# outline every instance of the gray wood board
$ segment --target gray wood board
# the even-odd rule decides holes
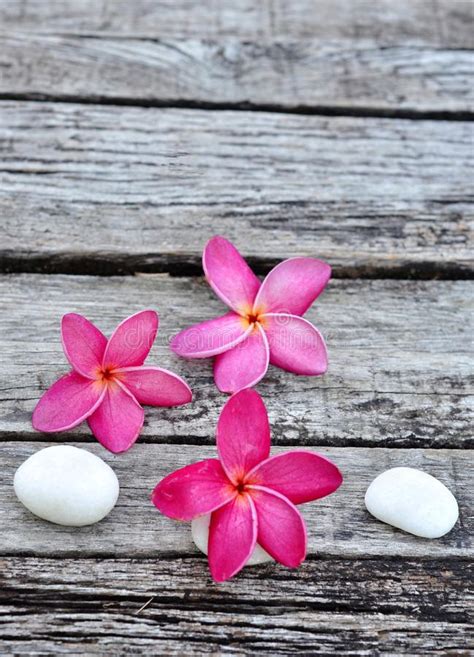
[[[413,446],[417,447],[472,445],[472,285],[471,281],[442,282],[334,280],[306,315],[326,336],[331,366],[324,377],[300,377],[272,367],[258,388],[268,406],[275,444]],[[42,275],[6,275],[0,278],[0,346],[5,366],[1,375],[0,434],[5,439],[43,439],[31,426],[31,413],[39,397],[56,378],[69,369],[60,342],[60,317],[67,312],[80,312],[92,320],[108,335],[124,317],[146,307],[157,308],[161,318],[160,332],[148,360],[183,375],[194,390],[194,400],[190,405],[169,409],[147,407],[141,441],[214,443],[214,426],[226,398],[214,385],[211,360],[184,360],[169,350],[169,339],[181,329],[225,312],[225,308],[202,278],[177,278],[162,274],[127,277],[41,276]],[[66,434],[60,434],[52,439],[93,440],[86,423]]]
[[[309,560],[295,572],[269,565],[245,570],[230,582],[217,586],[210,580],[205,559],[200,558],[147,559],[89,559],[1,558],[0,632],[10,637],[2,643],[3,653],[29,654],[34,641],[35,651],[58,654],[63,652],[93,653],[105,650],[114,654],[125,654],[134,647],[141,654],[198,654],[207,652],[241,654],[285,654],[306,651],[316,654],[397,654],[430,648],[430,655],[447,649],[458,654],[470,649],[469,622],[472,606],[472,569],[466,562],[421,560]]]
[[[308,554],[313,555],[345,557],[456,557],[467,559],[472,557],[472,543],[473,499],[470,472],[474,452],[467,450],[397,450],[382,448],[321,448],[316,450],[332,459],[343,472],[344,483],[336,493],[321,500],[300,507],[307,523],[308,535]],[[125,454],[112,455],[99,444],[88,445],[87,449],[101,456],[116,472],[122,489],[117,505],[107,518],[94,526],[82,528],[66,528],[39,520],[23,507],[16,498],[12,484],[14,471],[28,456],[50,443],[6,442],[2,444],[3,464],[0,483],[1,506],[0,511],[0,554],[34,556],[84,556],[88,555],[157,557],[161,554],[186,555],[197,551],[192,542],[189,523],[175,522],[161,515],[151,503],[150,496],[154,487],[163,476],[190,463],[217,455],[214,447],[187,445],[136,445]],[[460,519],[453,530],[443,538],[430,541],[401,532],[372,518],[364,507],[365,491],[374,477],[385,469],[403,465],[419,468],[437,477],[453,491],[460,505]],[[285,450],[278,447],[272,451],[278,453]]]
[[[218,40],[186,39],[138,39],[130,37],[45,35],[13,32],[0,36],[2,75],[0,79],[0,94],[81,100],[115,100],[119,102],[162,104],[184,103],[218,105],[272,107],[288,110],[302,108],[395,112],[468,112],[474,110],[473,83],[474,51],[414,45],[381,46],[376,39],[362,39],[349,43],[345,40],[303,39],[286,39],[247,42],[230,37]]]
[[[203,111],[52,103],[22,103],[0,102],[0,144],[3,150],[0,171],[0,209],[2,216],[1,267],[88,268],[87,272],[198,267],[204,241],[217,232],[230,237],[261,268],[289,256],[305,254],[326,258],[334,267],[337,275],[384,274],[472,275],[472,195],[467,173],[473,165],[473,127],[470,123],[289,115],[260,112]]]
[[[247,40],[283,37],[345,39],[353,42],[365,38],[374,38],[381,44],[389,45],[404,40],[417,43],[456,48],[472,48],[472,4],[467,0],[399,0],[395,3],[390,0],[350,0],[301,0],[291,3],[281,0],[258,2],[251,0],[203,0],[197,3],[186,0],[163,2],[116,0],[55,0],[48,2],[41,0],[24,0],[20,3],[5,1],[0,6],[0,20],[6,31],[23,30],[45,33],[92,33],[117,35],[208,39],[233,36]]]
[[[382,613],[366,614],[362,617],[349,613],[298,611],[292,614],[275,612],[272,617],[250,610],[241,616],[223,609],[219,611],[170,609],[152,611],[146,616],[130,617],[125,609],[109,610],[110,604],[105,602],[100,612],[91,605],[92,611],[84,612],[76,605],[67,605],[64,611],[37,608],[36,613],[29,607],[18,606],[12,613],[10,606],[0,609],[5,617],[5,638],[2,642],[3,655],[75,655],[82,657],[93,655],[171,655],[177,657],[207,655],[266,655],[276,657],[292,654],[356,657],[373,654],[388,657],[403,655],[418,657],[451,655],[469,657],[472,653],[471,627],[468,623],[420,622],[400,615],[386,616]]]
[[[205,555],[195,555],[186,557],[134,558],[68,558],[2,557],[0,576],[4,604],[15,597],[15,603],[54,600],[59,606],[64,601],[89,601],[92,605],[107,600],[122,607],[127,603],[129,614],[137,613],[144,604],[152,598],[151,607],[174,605],[178,606],[197,605],[217,609],[225,604],[229,611],[237,611],[250,606],[270,615],[275,606],[282,611],[306,608],[314,611],[353,612],[358,614],[379,612],[383,604],[385,613],[405,615],[417,620],[459,622],[468,621],[472,610],[472,564],[457,559],[443,560],[309,558],[299,569],[291,570],[269,564],[245,569],[230,581],[216,585],[210,576]]]

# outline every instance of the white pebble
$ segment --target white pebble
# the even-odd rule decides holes
[[[113,470],[99,457],[83,449],[65,445],[60,445],[42,449],[31,456],[17,469],[14,479],[14,489],[18,498],[26,508],[41,518],[57,524],[69,526],[83,526],[95,523],[104,518],[116,504],[119,492],[119,483]]]
[[[207,555],[208,553],[208,545],[209,527],[211,514],[207,514],[194,519],[191,526],[193,541],[200,551]],[[271,556],[259,545],[257,544],[254,550],[246,564],[246,566],[256,565],[268,562],[273,560]]]
[[[429,538],[438,538],[448,533],[454,527],[459,515],[458,505],[455,498],[445,485],[431,475],[416,469],[407,467],[397,467],[381,473],[368,487],[365,497],[365,503],[368,510],[371,514],[381,521],[420,537]]]

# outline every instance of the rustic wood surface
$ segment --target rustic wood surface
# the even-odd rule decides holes
[[[397,4],[389,0],[379,0],[375,3],[368,0],[301,0],[290,4],[282,0],[266,0],[258,4],[252,0],[203,0],[198,3],[182,0],[154,2],[150,0],[136,0],[132,4],[126,0],[62,0],[24,0],[20,3],[7,0],[0,4],[1,23],[9,31],[31,31],[39,33],[95,33],[99,37],[116,34],[136,36],[223,39],[236,37],[248,40],[255,39],[289,37],[316,39],[321,38],[343,38],[353,43],[364,38],[374,39],[383,44],[415,42],[425,45],[468,49],[472,44],[472,31],[469,24],[472,17],[472,6],[469,0],[398,0]]]
[[[1,36],[2,53],[1,62],[5,72],[0,79],[0,94],[80,100],[118,100],[133,97],[136,103],[157,104],[174,104],[188,102],[213,106],[226,105],[307,110],[313,108],[339,111],[349,108],[352,112],[372,110],[403,113],[440,113],[464,116],[474,111],[474,93],[470,77],[474,61],[473,52],[414,45],[384,46],[374,40],[358,40],[356,47],[345,40],[297,40],[243,41],[229,38],[224,44],[217,40],[106,37],[98,39],[88,35],[46,35],[26,33]]]
[[[32,643],[37,653],[69,654],[86,650],[92,654],[153,653],[170,654],[295,654],[297,645],[304,654],[343,654],[361,655],[382,654],[469,655],[473,646],[469,637],[472,603],[472,587],[466,588],[466,575],[472,574],[469,564],[442,560],[324,559],[308,560],[297,572],[266,566],[245,570],[237,580],[216,587],[210,580],[204,558],[172,557],[156,559],[68,559],[2,558],[0,606],[7,636],[2,646],[16,654],[31,654]],[[63,632],[64,639],[59,644],[57,634]]]
[[[472,122],[413,121],[372,118],[301,116],[260,112],[225,112],[11,101],[3,103],[0,130],[3,158],[0,170],[0,208],[5,227],[0,253],[3,269],[41,269],[82,273],[116,273],[156,268],[177,273],[201,273],[200,260],[204,239],[219,232],[236,241],[260,272],[289,255],[309,254],[328,259],[338,275],[473,277],[473,218],[469,172],[474,159]]]
[[[465,656],[474,654],[472,623],[473,445],[472,362],[473,248],[472,173],[473,148],[473,6],[470,0],[264,0],[175,0],[0,0],[0,449],[0,654],[5,655],[244,655]],[[260,276],[287,256],[310,255],[328,260],[335,277],[308,314],[328,340],[331,367],[325,377],[297,377],[273,368],[258,388],[268,406],[275,453],[297,445],[329,455],[342,469],[345,484],[331,497],[301,507],[308,524],[309,558],[297,571],[270,564],[247,569],[222,586],[212,583],[205,558],[192,544],[189,524],[169,521],[150,504],[149,494],[160,477],[175,468],[214,454],[214,428],[225,397],[214,387],[210,361],[185,361],[170,353],[168,339],[183,327],[224,311],[202,277],[202,244],[216,232],[234,241]],[[29,419],[38,397],[66,367],[59,340],[59,319],[67,311],[83,312],[108,334],[123,317],[147,306],[160,311],[161,329],[149,360],[183,374],[194,390],[194,403],[175,409],[146,409],[146,423],[137,445],[126,454],[114,456],[97,444],[85,425],[57,436],[34,433]],[[11,480],[18,465],[39,448],[60,442],[74,443],[101,455],[117,472],[122,489],[117,506],[105,520],[93,527],[70,530],[35,519],[15,498]],[[362,503],[367,485],[381,470],[398,465],[415,466],[440,478],[458,498],[461,520],[445,538],[430,541],[405,534],[371,518]]]
[[[242,2],[164,3],[84,0],[79,7],[74,0],[45,2],[26,0],[21,3],[7,2],[0,7],[3,76],[0,80],[0,94],[96,101],[117,100],[122,103],[224,105],[293,110],[369,112],[410,115],[443,113],[454,117],[472,114],[474,107],[470,75],[474,61],[471,49],[474,42],[469,28],[473,5],[464,0],[436,3],[423,0],[392,2],[385,0],[379,2],[334,0],[302,0],[289,6],[280,0],[262,3]]]
[[[306,315],[326,336],[331,366],[324,377],[298,377],[271,366],[268,375],[258,387],[268,406],[276,445],[345,445],[401,447],[453,447],[472,446],[473,381],[470,355],[474,304],[471,281],[431,281],[359,280],[334,280]],[[227,312],[203,278],[177,278],[162,274],[121,277],[11,275],[0,278],[0,293],[5,311],[0,314],[0,348],[6,362],[0,401],[0,438],[43,439],[31,426],[31,413],[40,394],[57,378],[69,368],[60,343],[60,317],[68,311],[84,313],[108,335],[127,314],[148,307],[156,309],[162,318],[159,334],[148,360],[184,375],[194,391],[194,403],[176,409],[148,408],[141,441],[214,443],[213,428],[226,397],[214,386],[211,359],[188,361],[178,358],[169,350],[169,339],[184,327]],[[94,441],[86,424],[68,432],[68,437]],[[64,433],[56,437],[63,442]]]
[[[344,484],[337,493],[314,503],[300,506],[308,526],[308,550],[310,555],[353,557],[381,556],[398,557],[458,557],[466,560],[473,557],[471,541],[474,503],[470,467],[473,455],[472,450],[434,450],[370,448],[310,448],[328,456],[339,466],[344,475]],[[1,508],[0,513],[0,553],[11,555],[88,555],[152,557],[171,553],[181,555],[194,552],[189,523],[175,522],[161,515],[151,503],[150,496],[154,486],[167,474],[190,463],[217,455],[215,446],[175,445],[137,445],[123,455],[113,455],[95,443],[87,448],[99,455],[114,468],[121,484],[121,494],[116,506],[106,519],[96,526],[73,529],[39,521],[17,501],[12,486],[14,471],[34,451],[51,443],[31,443],[23,441],[2,443],[3,464],[0,481]],[[363,500],[366,489],[375,476],[386,469],[403,464],[419,468],[436,476],[450,488],[460,501],[460,521],[448,535],[436,541],[417,538],[376,521],[365,509]],[[287,451],[279,447],[272,452]]]

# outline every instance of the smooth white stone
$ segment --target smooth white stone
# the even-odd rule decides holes
[[[191,525],[193,541],[200,551],[207,555],[208,553],[208,545],[209,527],[211,514],[207,514],[199,517],[193,520]],[[254,550],[246,564],[246,566],[251,566],[273,561],[272,557],[259,545],[257,544]]]
[[[365,497],[365,503],[368,511],[379,520],[417,536],[425,538],[438,538],[448,533],[454,527],[459,515],[458,505],[455,498],[445,485],[431,475],[416,469],[407,467],[397,467],[381,473],[368,487]]]
[[[31,456],[17,469],[14,480],[15,493],[24,506],[34,514],[53,523],[69,526],[83,526],[93,524],[104,518],[115,506],[119,493],[119,483],[113,470],[99,457],[83,449],[65,445],[60,445],[42,449]]]

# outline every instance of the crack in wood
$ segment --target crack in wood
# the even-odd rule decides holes
[[[429,120],[438,121],[474,121],[474,110],[427,110],[377,107],[362,107],[350,106],[344,107],[325,105],[280,105],[275,103],[229,102],[218,102],[199,100],[183,100],[178,98],[166,99],[152,99],[135,97],[88,95],[51,94],[41,93],[14,93],[0,92],[0,101],[17,101],[63,103],[94,105],[135,107],[140,108],[177,109],[202,110],[221,112],[229,111],[242,112],[259,112],[308,116],[400,119],[399,120],[421,121]]]
[[[99,254],[85,254],[77,255],[70,254],[25,255],[0,253],[0,274],[19,273],[112,276],[132,276],[142,273],[166,273],[174,277],[193,276],[202,276],[202,265],[200,257],[191,253],[178,256],[171,256],[157,254],[140,257],[126,254],[117,254],[109,257]],[[419,261],[401,264],[346,266],[337,264],[332,269],[334,279],[382,279],[405,280],[474,280],[474,267],[455,262],[428,262]],[[275,259],[251,257],[246,259],[258,275],[265,275],[282,260]]]

